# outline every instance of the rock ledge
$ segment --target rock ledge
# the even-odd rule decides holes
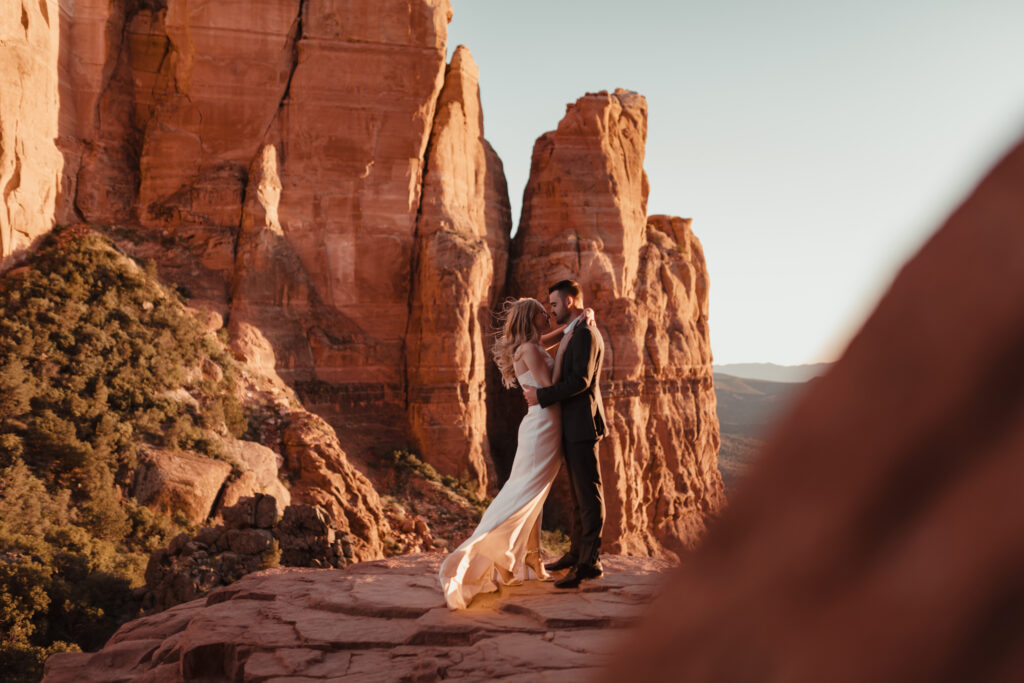
[[[612,556],[603,557],[606,577],[585,584],[582,590],[560,591],[547,582],[530,582],[477,598],[468,610],[453,612],[445,607],[436,576],[443,554],[422,554],[361,563],[344,570],[291,568],[270,569],[249,575],[202,598],[124,625],[98,653],[61,653],[47,660],[45,682],[231,680],[235,681],[334,680],[344,676],[346,681],[431,680],[442,678],[541,680],[557,675],[559,681],[591,679],[613,650],[623,628],[631,625],[654,594],[669,563],[658,559]]]

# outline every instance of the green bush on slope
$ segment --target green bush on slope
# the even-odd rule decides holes
[[[138,505],[128,496],[137,464],[136,446],[141,442],[220,455],[218,434],[238,436],[248,428],[236,393],[237,367],[221,340],[206,331],[173,291],[156,281],[154,268],[141,268],[99,234],[68,231],[49,236],[27,265],[0,279],[0,680],[38,680],[45,657],[54,650],[99,648],[120,623],[139,612],[130,589],[141,584],[148,553],[182,530],[181,524]]]

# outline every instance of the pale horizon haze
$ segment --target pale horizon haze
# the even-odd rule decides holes
[[[1024,3],[986,0],[829,3],[789,0],[770,3],[742,0],[732,3],[583,0],[518,1],[452,0],[454,16],[449,28],[449,56],[457,44],[467,45],[479,67],[485,134],[503,160],[516,227],[535,138],[557,126],[568,104],[588,92],[623,88],[644,94],[650,106],[645,166],[651,184],[647,211],[693,218],[693,228],[704,247],[710,278],[710,332],[715,364],[763,362],[791,365],[835,361],[899,270],[1024,131]]]

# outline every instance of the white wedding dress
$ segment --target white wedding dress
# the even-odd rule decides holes
[[[505,585],[514,585],[526,581],[528,567],[539,580],[549,578],[543,567],[539,549],[542,507],[561,464],[561,423],[559,405],[546,408],[536,405],[530,407],[519,428],[517,449],[509,478],[485,512],[473,534],[445,559],[440,569],[439,576],[447,604],[451,609],[464,609],[478,593],[497,590],[499,581]],[[520,385],[538,385],[531,372],[517,375]]]

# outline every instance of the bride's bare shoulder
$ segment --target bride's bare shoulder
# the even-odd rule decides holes
[[[538,346],[530,342],[525,342],[516,348],[513,354],[513,361],[517,364],[526,364],[533,356]]]
[[[550,365],[551,357],[543,347],[538,344],[533,343],[523,344],[523,352],[521,359],[523,364],[537,368],[541,367],[543,363]]]
[[[517,351],[522,358],[538,358],[542,355],[547,355],[543,348],[538,344],[532,342],[528,342],[521,345]]]

